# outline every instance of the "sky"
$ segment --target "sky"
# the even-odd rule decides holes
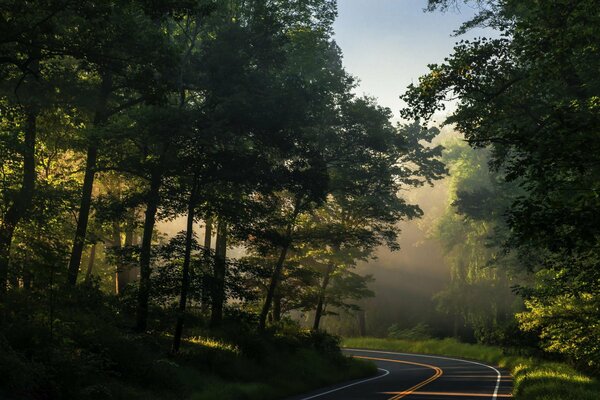
[[[460,37],[452,37],[452,32],[475,14],[475,10],[464,4],[459,10],[453,10],[443,13],[438,11],[427,13],[423,11],[428,0],[338,0],[338,17],[334,26],[335,40],[343,51],[345,69],[361,81],[358,94],[365,94],[376,97],[381,105],[388,107],[394,112],[395,120],[399,119],[399,109],[403,106],[399,96],[411,82],[418,82],[418,77],[426,73],[428,64],[442,62],[452,51],[454,45],[457,41],[487,34],[490,32],[478,29]]]

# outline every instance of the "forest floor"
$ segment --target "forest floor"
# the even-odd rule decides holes
[[[50,311],[47,298],[33,293],[14,293],[1,311],[3,321],[0,327],[0,398],[8,400],[39,399],[81,399],[174,400],[235,399],[258,400],[279,399],[335,383],[376,374],[376,369],[372,364],[342,356],[336,338],[327,334],[302,331],[292,324],[260,333],[252,322],[245,320],[243,315],[229,313],[219,329],[208,329],[202,316],[189,315],[186,322],[184,342],[178,355],[171,354],[173,313],[154,308],[149,324],[153,329],[143,333],[133,332],[133,320],[126,305],[93,289],[78,288],[69,293],[55,293]]]
[[[394,339],[366,338],[345,338],[342,343],[343,347],[439,355],[476,360],[508,369],[514,378],[513,397],[518,400],[597,400],[600,392],[600,383],[598,379],[585,374],[564,363],[544,360],[539,358],[520,355],[517,350],[505,349],[498,347],[462,343],[452,339],[432,339],[417,341]]]

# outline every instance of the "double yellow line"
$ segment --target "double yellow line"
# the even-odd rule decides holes
[[[354,358],[365,359],[370,360],[392,362],[413,365],[429,368],[435,370],[435,374],[425,380],[402,392],[396,394],[388,400],[397,400],[402,398],[412,393],[431,382],[439,378],[443,374],[443,370],[439,367],[427,364],[405,361],[395,360],[391,359],[370,357],[360,356],[354,356]]]

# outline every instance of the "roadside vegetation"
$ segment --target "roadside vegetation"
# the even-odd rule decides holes
[[[597,379],[578,371],[571,366],[563,362],[548,361],[538,357],[520,355],[517,349],[512,350],[494,346],[462,343],[453,338],[441,339],[411,340],[367,337],[363,338],[345,338],[341,344],[346,347],[448,356],[480,361],[491,365],[508,369],[513,377],[513,395],[516,400],[596,400],[600,391],[600,383]]]
[[[36,298],[27,293],[9,296],[8,304],[11,310],[5,323],[0,343],[0,373],[3,377],[0,387],[0,398],[9,400],[32,399],[125,399],[129,400],[192,399],[196,400],[223,399],[278,399],[334,383],[374,374],[376,370],[372,365],[345,357],[340,353],[337,339],[327,334],[300,330],[292,323],[271,328],[262,334],[257,333],[251,318],[240,322],[242,316],[227,314],[218,330],[210,330],[202,320],[193,318],[180,352],[176,356],[166,351],[173,339],[169,327],[174,321],[173,315],[155,308],[151,312],[152,321],[162,321],[153,325],[153,331],[143,334],[128,330],[134,316],[128,306],[95,288],[80,288],[56,293],[52,322],[48,319]]]

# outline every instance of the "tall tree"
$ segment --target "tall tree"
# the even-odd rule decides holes
[[[596,45],[600,34],[596,27],[600,18],[600,11],[594,1],[573,2],[560,0],[542,2],[505,0],[497,3],[491,13],[482,13],[470,26],[488,24],[501,32],[500,38],[463,41],[456,46],[453,54],[442,64],[430,66],[430,73],[420,78],[418,85],[411,86],[403,97],[409,106],[402,112],[406,118],[421,118],[426,121],[452,97],[458,97],[457,107],[445,121],[457,127],[473,147],[492,146],[491,167],[502,170],[507,181],[518,183],[524,192],[508,210],[507,219],[511,233],[507,245],[531,256],[530,248],[543,256],[534,269],[553,273],[538,272],[539,283],[529,295],[535,295],[540,302],[550,305],[555,297],[579,298],[583,294],[600,292],[597,251],[600,221],[598,195],[600,170],[597,157],[600,147],[597,132],[600,119],[597,102],[600,81],[594,67],[600,62],[600,52]],[[580,339],[587,342],[589,333],[582,333]],[[598,340],[596,333],[588,332],[594,337],[591,341]],[[565,343],[562,351],[572,348]],[[572,320],[578,326],[582,321]]]
[[[73,286],[76,282],[89,218],[94,179],[98,168],[97,163],[100,144],[110,132],[106,127],[110,118],[139,103],[157,101],[164,93],[166,88],[165,81],[154,78],[158,76],[168,76],[174,55],[168,39],[162,32],[169,10],[162,10],[162,14],[156,14],[154,10],[146,9],[144,2],[133,2],[130,7],[108,7],[75,9],[75,13],[84,13],[83,25],[77,27],[77,36],[66,37],[67,53],[72,56],[86,61],[82,69],[97,75],[99,82],[91,111],[93,115],[92,128],[88,131],[85,170],[76,232],[68,268],[67,283]]]

